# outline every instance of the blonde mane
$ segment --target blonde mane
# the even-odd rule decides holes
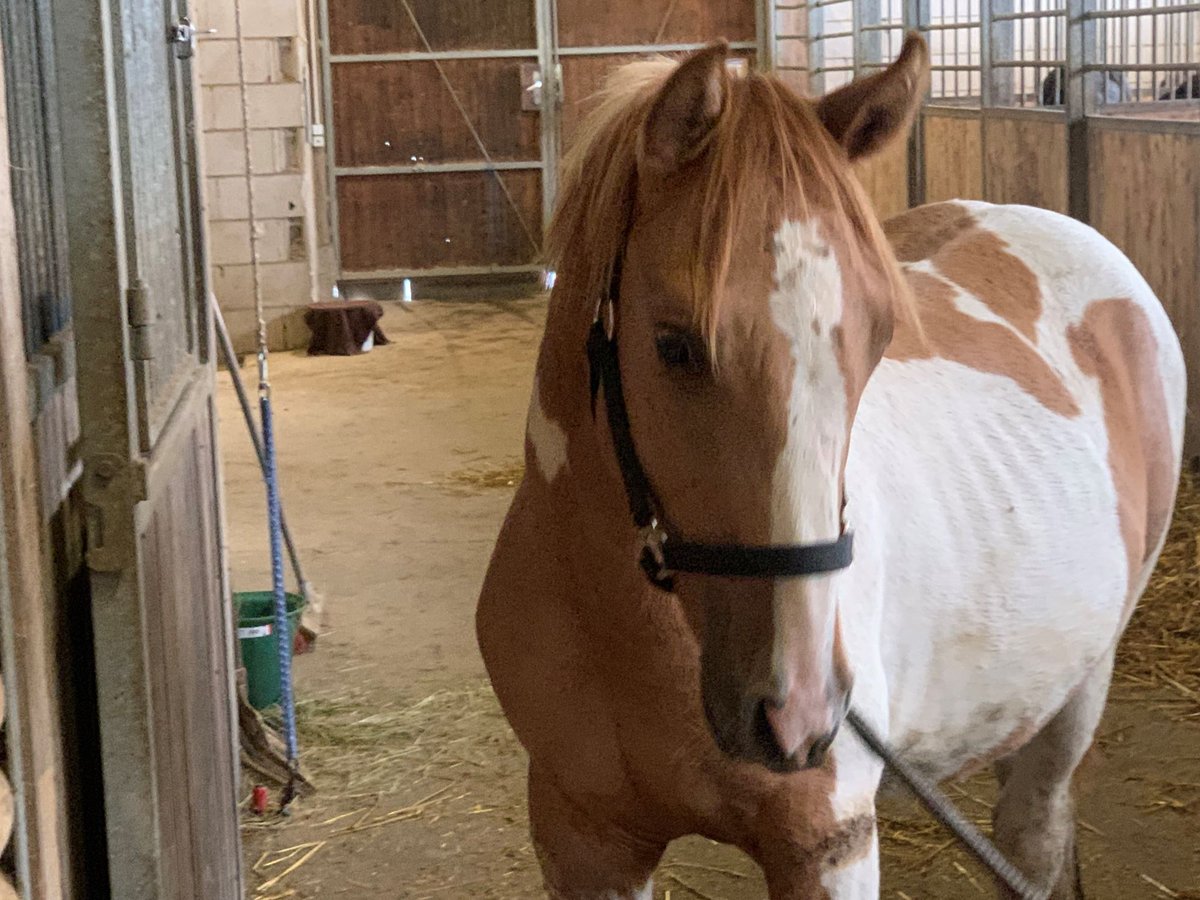
[[[695,319],[711,341],[736,235],[744,223],[762,220],[765,197],[769,215],[803,219],[820,210],[826,227],[845,231],[840,243],[856,256],[846,263],[882,267],[903,315],[910,301],[908,288],[877,219],[844,154],[828,134],[809,103],[772,75],[753,72],[741,77],[731,77],[725,106],[697,171],[704,197],[691,266]],[[559,203],[545,244],[550,263],[557,271],[562,291],[577,302],[597,302],[607,288],[613,264],[623,245],[633,216],[637,182],[637,142],[651,102],[678,63],[660,58],[625,65],[615,71],[599,94],[597,106],[582,123],[562,167]]]

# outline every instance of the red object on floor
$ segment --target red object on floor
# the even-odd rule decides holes
[[[312,651],[312,643],[306,634],[299,628],[294,635],[293,644],[293,655],[301,655]]]
[[[251,807],[255,815],[264,815],[267,809],[269,797],[266,786],[256,785],[253,789]]]
[[[308,351],[309,355],[357,355],[372,346],[388,344],[388,341],[378,323],[384,312],[383,307],[375,301],[336,301],[310,304],[305,314],[305,321],[313,334]]]

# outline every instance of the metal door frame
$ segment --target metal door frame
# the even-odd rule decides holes
[[[141,502],[166,475],[160,465],[184,439],[178,428],[181,419],[194,413],[206,390],[211,404],[213,362],[207,262],[203,235],[194,128],[190,128],[195,87],[194,67],[180,62],[163,111],[178,141],[194,142],[177,156],[180,228],[191,227],[191,247],[180,246],[181,288],[196,290],[195,364],[149,452],[144,446],[133,347],[138,322],[130,318],[137,250],[128,185],[130,170],[121,43],[124,17],[131,15],[123,0],[53,0],[67,201],[66,212],[77,341],[80,407],[93,412],[84,437],[84,494],[91,541],[88,556],[96,645],[96,680],[99,693],[110,884],[116,897],[140,900],[160,897],[162,856],[155,760],[160,747],[154,733],[143,566],[139,546],[148,511]],[[235,786],[240,776],[231,617],[226,595],[221,603],[223,646],[212,648],[214,658],[223,658],[230,682],[214,707],[228,715],[230,775]],[[224,521],[219,499],[213,499],[214,581],[225,589]],[[155,8],[166,43],[168,17],[187,13],[187,0],[169,0]],[[241,850],[220,863],[244,891]],[[206,434],[215,463],[218,452],[214,418]],[[220,498],[219,465],[213,465],[213,498]],[[233,842],[240,848],[240,832],[232,821]],[[230,797],[230,817],[236,816],[236,797]]]

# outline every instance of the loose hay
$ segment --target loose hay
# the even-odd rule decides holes
[[[1169,711],[1177,718],[1200,719],[1200,602],[1200,493],[1193,477],[1189,474],[1182,478],[1173,522],[1154,574],[1118,648],[1116,678],[1121,681],[1174,693],[1179,697],[1177,708]]]
[[[294,845],[262,851],[251,871],[261,879],[253,900],[263,900],[285,885],[299,889],[298,899],[319,896],[305,891],[301,868],[318,854],[343,844],[350,846],[364,833],[411,823],[417,827],[436,828],[443,817],[458,819],[469,815],[524,827],[524,795],[518,786],[525,770],[524,756],[507,726],[489,685],[482,683],[463,690],[440,691],[410,703],[381,706],[360,693],[298,702],[297,718],[304,763],[319,793],[293,803],[291,817],[243,815],[242,827],[248,850],[284,841]],[[515,852],[511,868],[531,870],[536,866],[530,847]],[[467,886],[454,880],[444,883],[424,882],[419,888],[431,894]],[[286,841],[286,836],[299,830],[309,839],[304,842]],[[285,870],[275,875],[277,866],[289,863]]]
[[[524,466],[519,460],[499,465],[457,470],[449,474],[448,481],[453,484],[476,489],[511,488],[516,486],[524,475]]]

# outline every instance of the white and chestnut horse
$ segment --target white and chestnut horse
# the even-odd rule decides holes
[[[943,780],[994,763],[1002,781],[994,838],[1016,866],[1057,898],[1078,895],[1070,778],[1092,740],[1109,684],[1115,645],[1150,574],[1171,517],[1181,453],[1185,378],[1179,343],[1161,306],[1131,263],[1101,235],[1076,221],[1039,209],[958,202],[919,207],[881,226],[851,172],[851,163],[903,137],[923,95],[928,69],[925,44],[911,36],[893,66],[810,103],[767,74],[732,75],[717,44],[683,61],[638,63],[619,73],[573,151],[549,243],[558,270],[527,423],[527,468],[495,550],[477,610],[478,637],[499,701],[530,757],[528,809],[548,892],[555,898],[650,898],[650,878],[669,840],[694,832],[741,847],[763,867],[772,898],[877,898],[880,884],[874,804],[882,767],[841,723],[848,703],[926,775]]]

